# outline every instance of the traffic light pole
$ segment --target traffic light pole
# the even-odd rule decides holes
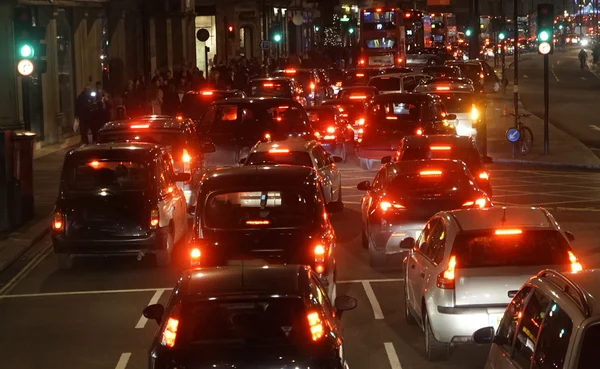
[[[519,100],[518,81],[518,77],[519,69],[518,71],[519,61],[519,42],[518,19],[518,12],[519,2],[514,0],[514,13],[513,17],[514,33],[514,87],[513,91],[514,95],[514,102],[515,124],[517,128],[519,119],[518,117],[519,111],[518,107]]]
[[[23,110],[23,114],[24,130],[31,131],[30,107],[30,95],[31,77],[26,77],[21,77],[22,88]]]
[[[225,35],[224,41],[225,41],[224,49],[225,59],[225,65],[227,68],[229,64],[228,55],[229,38],[228,35],[228,24],[226,15],[223,19],[223,20]]]
[[[544,154],[547,155],[549,154],[549,55],[545,54],[544,57]]]

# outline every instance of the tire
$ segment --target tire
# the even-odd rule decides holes
[[[165,249],[159,250],[155,253],[156,262],[157,266],[161,267],[165,267],[171,264],[171,255],[173,248],[174,240],[173,236],[173,232],[169,232],[166,241]]]
[[[525,126],[523,126],[521,130],[521,136],[519,141],[520,143],[520,151],[522,155],[526,155],[531,149],[533,145],[533,138],[534,140],[533,134],[530,128]]]
[[[374,268],[378,268],[382,267],[386,265],[386,255],[385,250],[378,250],[373,246],[369,243],[368,247],[369,249],[369,262],[370,266]]]
[[[361,244],[364,249],[368,249],[369,247],[369,243],[368,238],[364,230],[364,228],[361,233],[362,237],[362,241]]]
[[[405,273],[405,277],[404,281],[405,285],[404,290],[405,303],[404,306],[405,320],[408,325],[413,326],[417,323],[415,318],[410,311],[409,306],[408,300],[407,285],[408,278],[407,277],[408,273]]]
[[[373,161],[367,158],[360,158],[360,165],[361,169],[366,170],[372,170],[373,165]]]
[[[437,341],[434,336],[431,328],[429,319],[427,314],[425,311],[424,319],[425,341],[425,349],[426,357],[428,361],[438,361],[447,360],[450,355],[450,344]]]
[[[61,270],[69,270],[73,267],[74,259],[72,255],[68,254],[64,254],[60,253],[62,254],[57,254],[57,261],[58,269]]]

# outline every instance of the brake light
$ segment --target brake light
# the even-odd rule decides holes
[[[402,205],[387,201],[384,201],[380,202],[380,209],[384,212],[392,208],[397,209],[402,209],[406,208]]]
[[[100,163],[97,161],[93,161],[88,164],[93,168],[96,169],[100,166]]]
[[[438,170],[424,170],[426,171],[421,171],[418,173],[422,176],[440,176],[442,175],[442,171]]]
[[[61,212],[57,211],[58,212],[55,212],[53,216],[53,220],[52,225],[54,230],[58,231],[62,230],[64,225],[63,216]]]
[[[376,11],[376,12],[380,12],[383,10],[381,8],[377,8]]]
[[[475,121],[476,120],[479,118],[479,113],[475,105],[473,103],[471,111],[471,119]]]
[[[321,318],[318,312],[312,312],[306,315],[308,320],[313,341],[316,341],[320,339],[324,336],[324,326],[323,326]]]
[[[264,82],[263,87],[273,87],[273,83],[265,83]]]
[[[185,163],[190,163],[191,161],[191,157],[187,149],[184,149],[183,152],[182,157],[182,161]]]
[[[398,58],[397,60],[397,64],[398,62],[399,64],[403,62],[403,59],[402,58]]]
[[[451,146],[441,146],[433,145],[435,146],[430,146],[430,150],[433,151],[446,151],[451,150]]]
[[[386,116],[386,119],[389,120],[396,120],[399,118],[395,116]]]
[[[423,130],[420,128],[419,127],[416,131],[416,135],[423,135]]]
[[[267,132],[264,136],[264,140],[269,141],[270,141],[271,137],[272,136],[268,133]]]
[[[478,198],[480,199],[475,200],[475,205],[476,205],[480,208],[484,208],[487,204],[487,200],[483,198]]]
[[[326,130],[327,133],[331,134],[335,133],[336,128],[332,126],[329,126]]]
[[[495,235],[518,235],[522,234],[522,230],[520,229],[498,229],[496,230],[495,231]]]
[[[269,153],[289,153],[289,149],[271,149],[270,148]]]
[[[144,124],[146,125],[131,125],[130,128],[133,129],[147,129],[149,128],[149,124]]]
[[[190,257],[192,261],[197,261],[201,256],[201,252],[199,248],[193,248],[190,252]]]
[[[484,73],[480,73],[479,75],[480,79],[484,79]]]
[[[324,267],[322,264],[318,264],[320,265],[316,265],[315,270],[317,274],[321,274],[323,273],[325,268]]]
[[[159,224],[160,217],[158,209],[153,209],[151,210],[150,219],[150,224],[151,228],[156,228]]]
[[[287,69],[283,72],[289,74],[293,74],[297,72],[295,69]]]
[[[179,323],[179,320],[174,318],[169,318],[166,325],[165,329],[162,335],[161,343],[162,345],[170,348],[174,347]]]
[[[341,87],[342,86],[342,82],[336,82],[335,86],[337,87]]]
[[[352,95],[349,97],[351,100],[355,100],[366,99],[366,96],[364,95]]]
[[[356,73],[356,77],[364,77],[365,76],[364,73]]]
[[[361,126],[363,126],[365,123],[365,119],[363,118],[358,118],[360,119],[356,120],[355,124]]]
[[[247,225],[257,226],[262,225],[269,225],[270,223],[270,221],[268,220],[248,220],[244,223]]]
[[[581,264],[579,262],[577,258],[572,251],[568,251],[569,261],[570,259],[571,265],[571,271],[576,273],[582,270],[583,270],[583,268]]]
[[[364,65],[365,64],[365,60],[363,59],[359,59],[358,62],[359,65]]]
[[[202,94],[204,96],[209,96],[213,95],[213,91],[203,91]]]
[[[481,172],[478,177],[480,179],[489,180],[489,175],[488,173],[484,171],[485,172]]]
[[[455,256],[451,256],[449,260],[447,269],[440,273],[437,277],[436,284],[438,288],[445,289],[455,289],[455,270],[457,263]]]
[[[177,118],[176,119],[181,121],[182,119],[183,121],[183,116],[179,115],[175,117]]]
[[[314,90],[316,86],[314,85],[316,84],[312,83],[310,85],[310,89],[313,90]]]
[[[405,19],[406,18],[410,18],[411,17],[411,13],[408,12],[404,14]]]
[[[449,91],[450,89],[450,87],[446,86],[438,86],[437,88],[436,86],[436,91]]]

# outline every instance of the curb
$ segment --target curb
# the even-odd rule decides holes
[[[513,164],[529,166],[539,166],[553,168],[559,168],[563,169],[567,168],[574,169],[583,169],[593,171],[600,171],[600,164],[581,164],[571,163],[553,162],[549,162],[529,160],[524,160],[508,158],[493,158],[493,163],[506,164]]]
[[[13,243],[6,246],[2,251],[7,255],[0,260],[0,273],[4,272],[7,269],[23,256],[28,251],[35,245],[41,241],[46,235],[50,233],[50,229],[49,222],[50,216],[48,216],[25,228],[21,231],[17,230],[10,234],[4,242]]]

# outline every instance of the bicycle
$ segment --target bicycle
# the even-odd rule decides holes
[[[517,125],[514,127],[519,131],[519,136],[517,140],[513,142],[519,150],[522,155],[526,155],[530,150],[533,144],[533,133],[531,129],[521,122],[521,118],[526,118],[531,116],[531,114],[525,114],[521,113],[516,116],[513,112],[508,114],[514,117],[517,117]]]

